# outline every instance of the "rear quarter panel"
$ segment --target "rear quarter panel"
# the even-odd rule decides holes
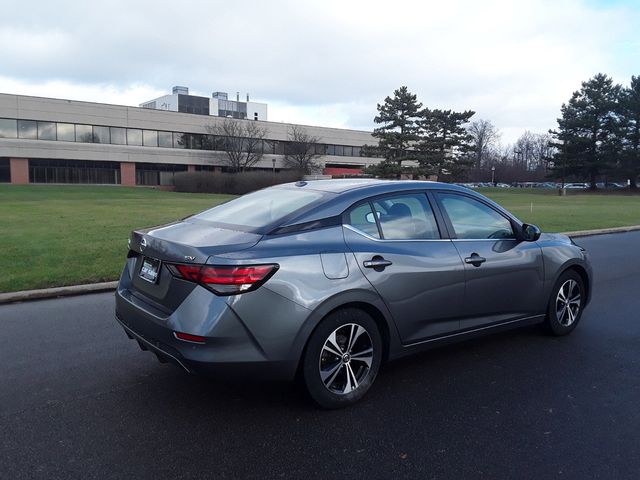
[[[396,345],[397,335],[391,316],[377,293],[362,274],[353,255],[347,250],[341,226],[297,233],[263,238],[255,247],[248,250],[209,258],[209,263],[239,262],[254,263],[277,263],[280,269],[258,291],[229,298],[229,304],[261,343],[268,341],[272,348],[291,349],[284,355],[298,360],[310,334],[324,316],[337,308],[348,304],[363,303],[373,307],[382,314],[391,344]],[[263,289],[287,302],[264,303],[261,295],[252,295]],[[286,317],[276,322],[264,322],[269,316]],[[290,340],[294,335],[296,340],[290,348]]]

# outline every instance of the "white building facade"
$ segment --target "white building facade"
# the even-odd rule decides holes
[[[155,109],[6,94],[0,94],[0,182],[23,183],[77,183],[143,185],[171,185],[174,173],[184,171],[225,171],[226,153],[209,146],[218,142],[204,142],[214,124],[225,121],[227,117],[178,112],[172,109]],[[362,156],[362,146],[376,144],[370,132],[312,126],[301,126],[308,134],[319,139],[315,146],[319,161],[328,175],[359,174],[365,166],[377,163],[382,159]],[[279,170],[284,168],[284,152],[293,124],[257,120],[267,131],[262,160],[254,167],[260,169]],[[256,120],[246,119],[232,121],[245,122]]]

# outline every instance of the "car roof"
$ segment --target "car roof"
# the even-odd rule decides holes
[[[386,191],[420,189],[430,189],[432,188],[445,189],[468,190],[465,188],[446,183],[429,181],[405,180],[358,179],[327,179],[323,180],[311,180],[279,185],[279,187],[292,188],[290,187],[300,188],[306,190],[313,190],[338,194],[357,190],[363,193],[370,191],[374,191],[382,193]]]
[[[279,185],[271,188],[279,188],[318,191],[324,193],[325,197],[320,203],[286,220],[279,226],[283,227],[306,222],[313,222],[342,214],[347,208],[364,199],[396,192],[405,192],[431,190],[445,190],[465,193],[489,203],[513,218],[517,220],[511,213],[484,196],[468,188],[453,184],[429,181],[399,180],[350,179],[343,179],[339,180],[313,180]]]

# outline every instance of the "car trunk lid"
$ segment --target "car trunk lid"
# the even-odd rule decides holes
[[[210,256],[224,253],[228,253],[250,248],[260,241],[262,235],[254,233],[235,230],[215,225],[210,222],[189,219],[165,225],[133,231],[131,235],[129,257],[131,277],[130,289],[133,294],[146,301],[156,308],[169,314],[177,308],[191,291],[195,288],[196,284],[176,277],[167,269],[167,264],[205,264]]]

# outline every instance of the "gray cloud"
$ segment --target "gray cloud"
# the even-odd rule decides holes
[[[22,84],[45,85],[58,80],[73,93],[73,86],[96,85],[123,92],[121,103],[129,103],[132,86],[143,85],[149,93],[167,91],[173,84],[184,84],[206,96],[214,90],[250,92],[253,98],[272,103],[271,118],[370,129],[376,104],[400,85],[408,85],[427,106],[473,110],[510,132],[526,128],[543,131],[553,126],[560,106],[584,79],[602,70],[625,82],[633,72],[631,58],[639,52],[634,27],[639,19],[638,10],[579,0],[560,2],[530,0],[511,2],[497,0],[449,2],[324,1],[320,2],[281,1],[185,2],[113,1],[101,4],[88,2],[39,1],[8,5],[0,21],[0,90]],[[107,97],[93,99],[102,102],[117,96],[112,93]]]

